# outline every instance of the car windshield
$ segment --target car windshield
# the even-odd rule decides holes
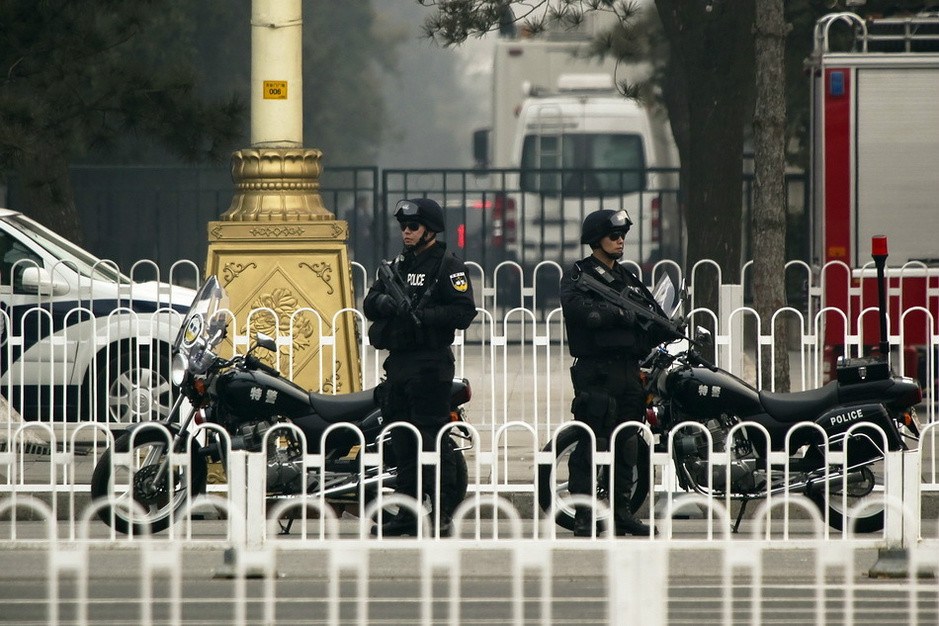
[[[617,195],[639,191],[645,187],[644,180],[645,156],[642,138],[639,134],[597,134],[527,135],[524,140],[521,163],[522,171],[521,187],[523,191],[581,196]],[[568,170],[541,173],[532,170]]]
[[[113,282],[130,283],[131,279],[117,271],[110,263],[103,262],[84,250],[30,219],[20,215],[13,215],[5,219],[34,243],[41,247],[54,257],[61,260],[77,270],[79,274],[90,279]]]

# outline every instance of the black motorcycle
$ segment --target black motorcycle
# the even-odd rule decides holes
[[[764,392],[704,359],[697,347],[710,343],[704,333],[685,349],[679,350],[667,343],[655,348],[642,364],[648,401],[646,419],[657,443],[654,450],[671,454],[680,488],[686,491],[741,502],[733,529],[737,531],[748,502],[774,494],[801,494],[810,498],[828,518],[829,525],[840,530],[848,523],[857,532],[877,532],[885,525],[882,494],[874,493],[883,483],[883,463],[886,452],[916,448],[921,428],[915,409],[922,400],[922,390],[915,379],[891,375],[887,362],[876,359],[852,359],[839,368],[839,379],[813,390],[791,393]],[[576,430],[568,427],[559,434],[555,464],[556,479],[552,485],[550,464],[540,465],[539,503],[547,513],[556,497],[556,522],[563,527],[573,529],[573,506],[565,502],[567,458],[576,445]],[[640,458],[636,466],[630,501],[634,511],[645,501],[650,487],[648,446],[640,439]],[[599,499],[608,499],[608,469],[598,465],[597,494]],[[787,463],[769,462],[769,452],[784,452]],[[874,501],[859,508],[860,514],[852,519],[848,512],[864,500]],[[843,453],[843,462],[832,462],[828,453]],[[678,307],[662,306],[678,319]],[[657,288],[657,294],[669,294],[668,286]],[[543,449],[551,451],[550,441]]]
[[[167,420],[134,424],[115,440],[114,452],[130,453],[128,462],[112,459],[111,449],[105,452],[95,466],[90,487],[92,498],[106,498],[109,503],[98,510],[99,518],[122,533],[165,530],[173,518],[179,518],[192,497],[205,493],[209,462],[225,464],[228,450],[267,451],[267,500],[321,495],[338,511],[348,508],[354,511],[376,498],[379,488],[389,492],[395,485],[397,474],[389,435],[382,435],[383,419],[373,389],[341,395],[312,394],[288,380],[254,354],[259,347],[276,353],[275,340],[258,332],[255,345],[245,354],[226,359],[216,354],[228,329],[227,296],[215,277],[210,277],[198,292],[174,343],[172,377],[181,392]],[[468,429],[457,426],[449,430],[456,452],[459,498],[465,497],[468,479],[466,461],[460,451],[469,448],[472,440]],[[470,400],[471,388],[467,379],[454,380],[451,395],[451,421],[464,422],[463,405]],[[335,428],[326,436],[323,452],[324,468],[303,468],[303,454],[320,454],[322,434],[333,424],[346,424],[355,428]],[[188,433],[192,424],[217,424],[229,437],[212,428],[204,428],[205,444]],[[381,444],[383,466],[363,465],[361,453],[378,452]],[[178,456],[189,450],[189,463],[170,462],[169,447]],[[179,419],[184,398],[192,406],[187,416]]]

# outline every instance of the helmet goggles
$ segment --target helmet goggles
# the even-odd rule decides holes
[[[616,231],[620,230],[624,232],[633,224],[629,218],[627,211],[623,209],[615,212],[610,216],[609,221],[610,229]]]
[[[401,200],[396,204],[394,216],[400,221],[408,220],[416,218],[420,215],[420,207],[415,203],[409,200]]]
[[[427,228],[432,234],[445,231],[445,221],[443,211],[437,202],[428,198],[418,198],[416,199],[404,199],[396,202],[394,215],[399,223],[419,223]]]
[[[614,210],[610,209],[601,209],[588,214],[584,220],[581,232],[581,243],[594,246],[605,236],[617,234],[626,234],[633,223],[625,209]]]

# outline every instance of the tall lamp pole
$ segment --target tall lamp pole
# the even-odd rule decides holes
[[[301,148],[303,141],[302,23],[301,0],[253,0],[251,24],[251,146],[257,148]]]
[[[325,392],[347,392],[362,389],[355,314],[338,312],[355,307],[347,245],[348,225],[326,209],[319,193],[322,151],[303,147],[302,13],[300,0],[252,0],[251,25],[251,147],[234,152],[230,160],[235,192],[230,206],[217,222],[209,222],[206,273],[216,275],[228,293],[239,326],[237,335],[261,333],[292,338],[292,344],[281,342],[279,355],[268,355],[271,364],[304,387]]]

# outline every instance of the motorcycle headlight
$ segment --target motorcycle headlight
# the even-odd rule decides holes
[[[174,385],[177,386],[181,385],[185,377],[189,365],[188,358],[184,355],[180,353],[177,353],[172,360],[171,373],[171,380]]]

